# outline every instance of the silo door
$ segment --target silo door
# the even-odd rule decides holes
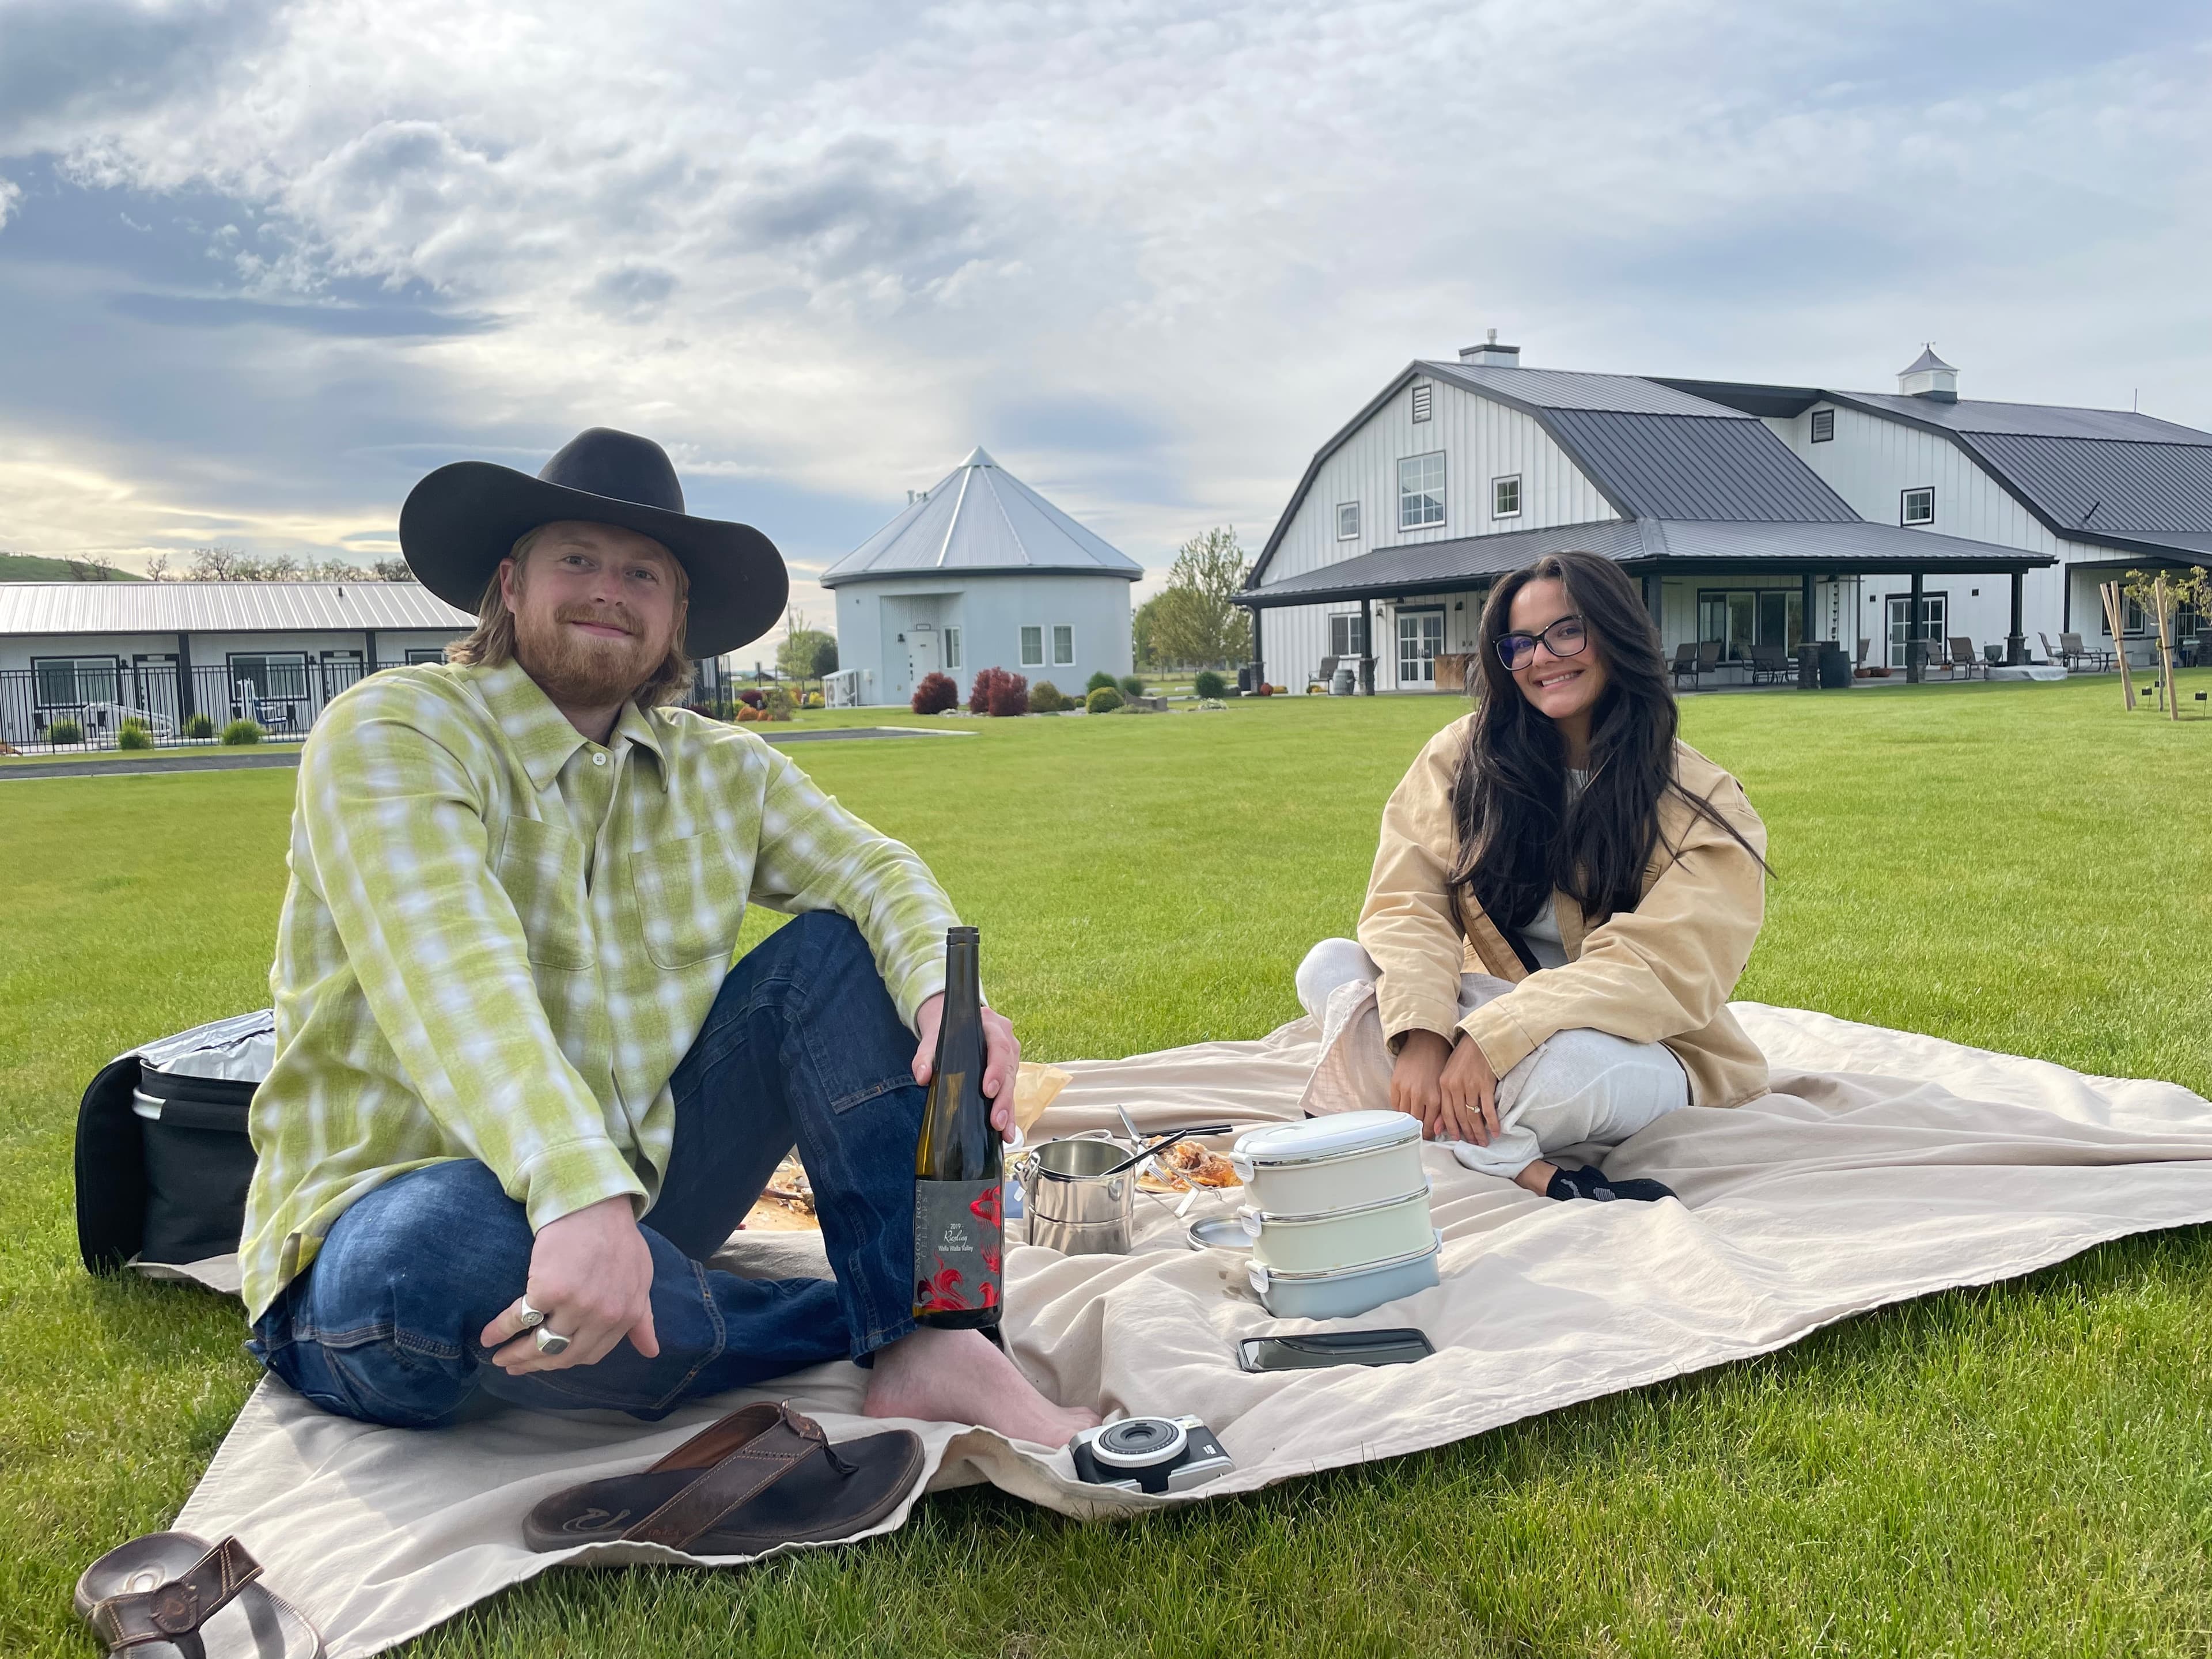
[[[933,623],[919,623],[909,626],[906,634],[908,659],[908,687],[915,687],[929,673],[939,672],[940,665],[939,635]]]

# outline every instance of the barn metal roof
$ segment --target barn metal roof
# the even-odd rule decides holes
[[[1632,567],[1678,571],[1751,567],[1767,572],[1812,570],[1820,574],[1886,571],[2006,572],[2051,565],[2054,556],[1925,532],[1852,520],[1846,522],[1760,522],[1644,519],[1602,521],[1382,549],[1239,594],[1236,602],[1255,609],[1383,596],[1411,596],[1463,589],[1471,580],[1516,570],[1544,553],[1578,550],[1596,553]]]
[[[467,629],[477,621],[412,582],[0,582],[0,636],[105,634]]]
[[[829,589],[855,581],[927,574],[955,574],[1073,573],[1141,579],[1144,568],[1004,470],[979,446],[949,475],[854,550],[832,564],[819,580]]]
[[[1741,412],[1714,404],[1651,379],[1628,375],[1534,368],[1497,367],[1425,360],[1416,365],[1437,379],[1455,381],[1512,403],[1547,410],[1607,411],[1631,414],[1704,416],[1741,420],[1750,418]]]
[[[1826,393],[1830,398],[1922,424],[1958,432],[2212,447],[2212,434],[2136,412],[2090,408],[1963,399],[1954,402],[1901,394],[1837,391]]]

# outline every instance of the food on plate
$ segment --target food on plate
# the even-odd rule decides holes
[[[1170,1178],[1162,1182],[1149,1165],[1144,1171],[1139,1185],[1149,1191],[1180,1191],[1190,1187],[1224,1188],[1242,1185],[1227,1158],[1207,1149],[1195,1140],[1184,1140],[1164,1149],[1155,1156],[1158,1167]]]

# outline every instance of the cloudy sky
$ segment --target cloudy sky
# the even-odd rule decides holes
[[[1495,325],[1531,365],[1887,387],[1926,339],[1961,368],[1967,396],[2130,406],[2212,428],[2212,10],[2161,0],[1774,4],[1771,0],[1395,0],[1363,6],[1109,0],[1059,4],[336,0],[0,0],[0,550],[144,556],[218,540],[263,551],[383,556],[411,481],[447,459],[491,458],[531,470],[585,424],[643,431],[676,454],[695,508],[761,525],[806,575],[855,544],[976,443],[1148,566],[1205,526],[1231,522],[1256,546],[1314,448],[1411,357],[1446,356]]]

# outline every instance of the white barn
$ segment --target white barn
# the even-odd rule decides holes
[[[1956,370],[1929,352],[1900,373],[1895,394],[1530,368],[1495,338],[1449,361],[1413,362],[1316,453],[1263,550],[1241,602],[1253,611],[1261,673],[1285,682],[1355,664],[1366,690],[1454,690],[1492,580],[1546,551],[1576,547],[1613,557],[1638,579],[1669,655],[1718,648],[1720,684],[1759,676],[1805,642],[1835,641],[1849,657],[1919,675],[1914,644],[1940,662],[1954,641],[2020,665],[2075,632],[2095,643],[2105,626],[2094,586],[2123,568],[2187,565],[2212,560],[2212,434],[2130,412],[1960,400]]]
[[[923,676],[942,671],[959,683],[964,701],[970,676],[994,665],[1075,694],[1095,672],[1121,677],[1132,669],[1130,585],[1142,577],[1142,568],[1007,472],[979,447],[954,471],[823,575],[822,585],[834,592],[842,701],[864,705],[906,705]]]

